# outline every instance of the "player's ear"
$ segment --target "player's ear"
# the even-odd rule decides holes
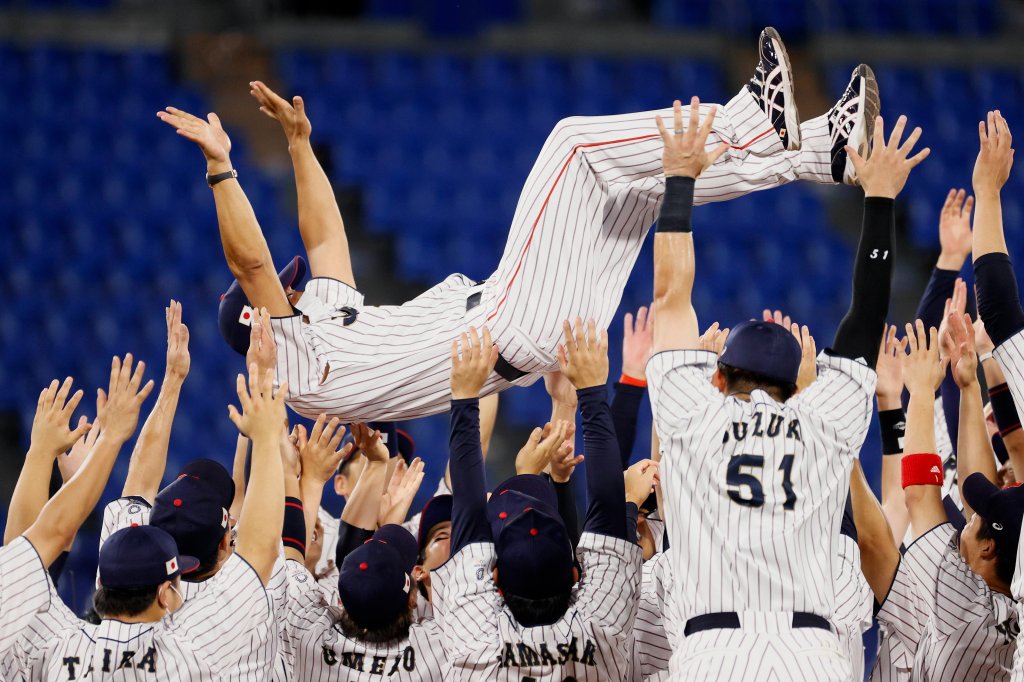
[[[720,369],[716,369],[712,377],[712,383],[716,389],[723,393],[727,392],[727,383],[725,378]]]
[[[343,474],[339,473],[334,476],[334,489],[337,494],[346,498],[350,492],[347,479]]]
[[[492,569],[492,580],[494,584],[500,586],[499,573],[497,566]]]
[[[579,582],[581,576],[580,571],[578,565],[574,565],[572,570],[573,572],[573,583],[575,584]]]
[[[978,550],[980,558],[987,561],[997,561],[996,550],[996,545],[994,539],[984,539],[978,541]]]

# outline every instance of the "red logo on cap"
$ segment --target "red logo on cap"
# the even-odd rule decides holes
[[[365,571],[369,568],[368,563],[364,562],[363,562],[359,564],[359,568],[361,571]]]
[[[183,503],[181,499],[174,499],[173,502],[173,506],[177,507],[181,507]]]
[[[536,537],[539,533],[539,532],[537,528],[531,528],[530,531],[530,535]]]
[[[503,511],[498,514],[498,518],[502,520],[506,519],[508,515],[508,513]]]

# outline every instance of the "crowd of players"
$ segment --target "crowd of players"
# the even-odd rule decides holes
[[[112,360],[109,387],[97,392],[95,419],[70,423],[84,396],[69,377],[42,390],[0,552],[0,680],[774,680],[858,680],[864,677],[862,635],[877,617],[881,632],[876,680],[1024,680],[1024,656],[1016,655],[1024,571],[1018,566],[1024,498],[1014,474],[1024,470],[1024,438],[1015,404],[1024,398],[1024,316],[1003,237],[999,197],[1013,163],[1012,137],[999,111],[981,121],[972,195],[951,189],[940,215],[941,254],[912,324],[886,327],[893,258],[894,200],[925,151],[911,156],[920,129],[903,139],[905,117],[885,139],[881,119],[868,120],[864,88],[849,108],[860,117],[839,145],[845,155],[836,180],[855,178],[866,194],[851,306],[830,346],[819,354],[809,329],[772,310],[729,331],[715,323],[700,335],[691,299],[695,276],[691,213],[704,174],[729,147],[709,144],[717,111],[675,104],[671,132],[658,117],[660,215],[655,236],[654,304],[626,317],[621,372],[609,402],[607,334],[595,320],[565,320],[557,344],[557,371],[544,374],[553,412],[516,455],[516,476],[493,486],[484,470],[498,403],[486,388],[516,369],[490,328],[466,325],[446,342],[444,381],[451,421],[448,469],[427,505],[409,509],[425,477],[413,443],[393,422],[364,423],[304,394],[303,409],[318,416],[311,428],[287,424],[295,340],[238,270],[239,215],[252,215],[236,194],[216,194],[224,248],[240,284],[229,291],[225,338],[246,355],[247,375],[237,377],[238,404],[226,414],[240,430],[232,472],[211,459],[192,460],[162,489],[169,439],[182,384],[189,372],[188,330],[175,300],[167,307],[167,373],[134,447],[121,496],[104,508],[93,610],[82,619],[65,606],[53,585],[81,524],[92,512],[155,384],[131,355]],[[308,146],[309,125],[298,97],[289,104],[258,82],[253,94],[287,133],[300,187],[300,222],[341,223],[334,200],[303,201],[303,186],[327,182]],[[298,258],[277,279],[298,330],[327,318],[353,328],[364,309],[342,286],[353,275],[346,261],[340,278],[309,284],[315,305],[299,290],[307,264]],[[211,187],[237,178],[226,157],[231,145],[214,115],[205,121],[171,108],[161,116],[206,153]],[[655,426],[651,456],[630,465],[640,409],[649,381]],[[875,400],[882,433],[883,453],[860,452]],[[882,500],[868,486],[856,457],[881,458]],[[331,484],[347,500],[339,519],[320,508],[324,487]],[[973,255],[978,316],[971,319],[968,288],[957,275]],[[579,520],[572,476],[585,457],[585,517]],[[785,101],[772,121],[784,148],[794,121]],[[768,31],[768,67],[784,64],[784,49]],[[46,499],[55,459],[64,484]],[[331,367],[313,364],[314,380],[326,386]]]

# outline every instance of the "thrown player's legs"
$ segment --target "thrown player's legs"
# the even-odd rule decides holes
[[[507,362],[523,372],[549,371],[557,366],[554,356],[561,320],[582,316],[594,318],[600,327],[608,326],[657,209],[663,192],[662,143],[654,122],[656,114],[671,119],[671,110],[602,117],[579,117],[562,120],[547,139],[521,194],[502,260],[491,280],[488,322]],[[830,112],[800,125],[801,150],[786,151],[778,122],[769,117],[761,89],[749,85],[719,110],[708,145],[730,144],[730,149],[697,179],[695,204],[722,201],[796,180],[830,183],[850,180],[842,147],[849,141],[861,148],[870,137],[871,123],[864,115],[878,111],[877,89],[867,67],[856,71],[847,91]],[[711,106],[701,104],[701,116],[705,118]],[[781,96],[791,97],[791,91],[774,90]],[[758,75],[769,70],[759,64]]]

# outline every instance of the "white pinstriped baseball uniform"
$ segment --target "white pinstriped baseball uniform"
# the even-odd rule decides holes
[[[410,628],[408,638],[385,644],[368,643],[345,636],[337,622],[341,609],[340,600],[329,604],[314,578],[304,566],[293,560],[288,562],[289,592],[285,630],[288,653],[294,664],[294,679],[312,682],[359,682],[373,680],[395,680],[401,682],[440,682],[446,660],[441,644],[441,636],[437,624],[431,620],[416,621]]]
[[[46,611],[50,605],[50,593],[46,569],[32,543],[21,535],[0,549],[0,660],[6,660],[17,639],[25,632],[39,612]]]
[[[255,570],[241,557],[232,554],[220,571],[224,578],[208,588],[207,592],[217,592],[205,601],[187,601],[179,610],[157,622],[129,624],[107,618],[96,626],[77,619],[53,591],[50,609],[33,620],[34,632],[18,640],[13,658],[4,662],[9,678],[50,681],[91,680],[129,681],[256,680],[269,679],[279,650],[274,605]]]
[[[530,385],[541,373],[558,369],[555,354],[563,319],[593,318],[602,329],[610,324],[630,273],[659,208],[663,192],[662,143],[654,122],[655,115],[671,116],[670,110],[603,117],[577,117],[559,121],[544,145],[523,188],[500,263],[496,271],[481,285],[456,274],[402,306],[365,306],[361,293],[335,280],[313,278],[295,307],[303,314],[272,321],[278,348],[278,377],[289,382],[289,406],[307,417],[326,413],[346,421],[409,419],[447,411],[449,405],[450,345],[468,326],[489,325],[504,359],[525,373],[514,385]],[[826,115],[801,124],[802,151],[786,152],[769,120],[746,87],[721,109],[709,147],[725,141],[734,146],[696,180],[695,204],[722,201],[801,179],[831,184],[830,137]],[[482,389],[482,396],[506,389],[510,384],[493,373]],[[467,312],[470,295],[480,302]]]
[[[1018,549],[1014,573],[1011,585],[1011,594],[1014,599],[1019,623],[1024,623],[1024,533],[1022,533],[1018,542]],[[1018,635],[1017,649],[1014,655],[1011,679],[1015,682],[1024,682],[1024,652],[1021,648],[1022,638]]]
[[[646,367],[652,406],[663,453],[661,472],[665,516],[675,587],[670,594],[683,621],[706,614],[739,612],[740,629],[705,630],[673,642],[672,679],[701,679],[720,674],[725,679],[761,679],[768,673],[800,679],[850,680],[851,663],[835,632],[817,628],[792,628],[792,612],[805,612],[833,620],[837,594],[833,579],[839,559],[839,530],[853,462],[866,435],[873,409],[876,373],[859,361],[820,354],[816,382],[785,403],[778,403],[763,391],[755,390],[748,401],[722,395],[709,381],[717,362],[717,354],[696,350],[657,352]]]
[[[939,526],[923,535],[905,552],[890,592],[877,617],[913,658],[912,680],[952,682],[956,680],[988,681],[1009,680],[1019,630],[1017,616],[1011,597],[992,591],[982,578],[971,571],[959,552],[959,537],[952,525],[947,523]]]
[[[666,613],[666,592],[671,589],[671,567],[666,553],[659,553],[643,563],[640,599],[632,637],[631,673],[626,679],[635,681],[648,680],[667,671],[672,652],[668,630],[681,629],[681,625],[673,620],[671,612]]]
[[[119,530],[138,525],[148,525],[152,509],[149,503],[142,497],[122,497],[112,501],[104,508],[99,545],[101,549],[110,535]],[[224,573],[223,569],[206,580],[199,582],[181,580],[179,590],[186,603],[193,602],[204,603],[208,600],[218,600],[220,593],[217,583],[223,580],[231,580],[230,575]],[[275,613],[284,613],[284,603],[287,598],[287,576],[283,551],[279,560],[275,563],[272,575],[266,587],[267,593],[272,600]],[[274,664],[272,679],[276,682],[284,682],[290,678],[291,665],[283,653],[283,647],[278,647],[279,654]],[[283,637],[283,633],[275,622],[275,629],[279,637]],[[97,574],[97,586],[99,581]]]
[[[848,651],[853,671],[853,680],[860,682],[864,679],[865,665],[863,635],[872,627],[874,596],[861,569],[860,547],[855,540],[844,534],[840,534],[838,560],[835,566],[835,608],[832,620],[842,643]]]
[[[451,667],[445,679],[451,682],[526,682],[562,682],[566,679],[587,682],[602,680],[624,680],[629,671],[630,642],[640,591],[642,551],[638,545],[619,538],[584,532],[577,547],[577,557],[582,567],[581,578],[573,590],[569,608],[560,620],[548,626],[521,627],[506,609],[491,577],[496,557],[493,543],[472,543],[461,549],[444,565],[432,573],[435,612]]]

